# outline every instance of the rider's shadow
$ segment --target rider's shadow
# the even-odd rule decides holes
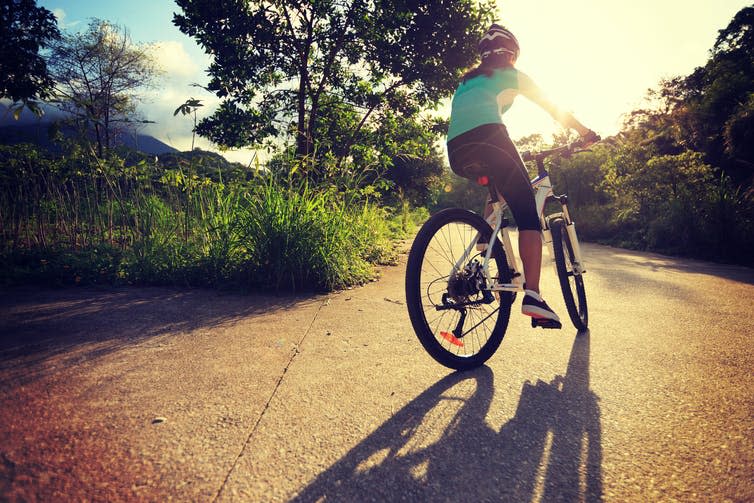
[[[450,374],[432,386],[398,412],[389,420],[306,487],[293,501],[578,501],[602,501],[600,416],[597,398],[589,388],[589,332],[576,336],[565,377],[559,376],[551,383],[524,384],[515,416],[498,430],[490,426],[486,420],[494,392],[494,375],[487,367],[468,372]]]

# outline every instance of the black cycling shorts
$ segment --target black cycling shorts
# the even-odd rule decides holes
[[[513,215],[519,230],[541,230],[540,220],[537,211],[532,187],[524,164],[509,136],[503,124],[486,124],[475,128],[452,139],[447,143],[448,153],[451,169],[460,176],[475,180],[482,175],[487,175],[496,189],[504,198]]]

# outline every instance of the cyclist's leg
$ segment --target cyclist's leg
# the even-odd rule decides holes
[[[494,167],[494,175],[498,192],[505,200],[513,215],[519,230],[519,252],[523,265],[527,288],[539,293],[539,282],[542,251],[540,218],[537,213],[535,201],[528,176],[522,161],[512,142],[506,134],[497,139],[502,153]]]
[[[489,140],[496,136],[498,129],[503,125],[495,124],[486,124],[462,134],[450,140],[447,145],[449,163],[452,171],[458,175],[476,181],[478,177],[490,175],[491,164],[496,162],[501,154],[499,146]],[[486,198],[482,213],[485,220],[489,218],[493,211],[493,194],[497,193],[494,187],[494,183],[489,183],[490,195]],[[487,247],[486,240],[480,240],[477,244],[477,250],[485,251]]]
[[[461,135],[448,142],[448,149],[450,166],[455,173],[468,178],[474,178],[469,172],[471,167],[480,167],[491,175],[493,186],[490,192],[495,194],[508,205],[519,228],[519,251],[522,259],[527,286],[538,293],[542,251],[540,222],[536,209],[536,205],[524,163],[508,135],[505,126],[501,124],[488,124]],[[485,219],[492,213],[492,207],[489,203],[485,205],[484,215]]]
[[[512,142],[505,133],[498,141],[503,153],[499,162],[495,164],[494,176],[498,191],[506,201],[516,221],[519,231],[519,252],[522,261],[526,283],[526,293],[522,305],[522,313],[537,318],[544,318],[559,322],[559,318],[539,295],[539,284],[542,256],[541,225],[529,179],[522,161]]]
[[[542,250],[541,231],[535,230],[525,230],[519,229],[519,254],[523,263],[524,275],[526,282],[526,288],[535,292],[539,293],[539,283],[541,270],[542,254]]]

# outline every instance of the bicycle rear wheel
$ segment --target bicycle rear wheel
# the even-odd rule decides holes
[[[565,221],[561,218],[555,218],[550,223],[552,235],[555,264],[565,303],[569,316],[575,328],[580,331],[588,329],[588,311],[586,295],[583,278],[583,274],[576,274],[573,267],[574,259],[573,247],[566,229]]]
[[[408,257],[406,277],[406,300],[410,318],[416,334],[426,351],[438,362],[453,369],[462,370],[479,366],[492,356],[500,344],[507,328],[513,296],[510,292],[485,292],[481,283],[510,282],[511,276],[501,243],[496,239],[489,267],[490,278],[485,279],[480,271],[485,257],[473,246],[478,234],[482,242],[490,242],[492,229],[481,217],[470,211],[455,208],[442,211],[434,215],[422,226],[415,239]],[[472,251],[464,253],[470,245]]]

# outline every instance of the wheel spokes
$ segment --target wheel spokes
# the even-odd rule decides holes
[[[449,286],[453,275],[463,275],[468,264],[477,259],[484,261],[474,249],[470,247],[478,232],[473,226],[459,222],[451,222],[438,230],[427,245],[421,266],[420,281],[422,300],[422,307],[428,326],[440,345],[447,351],[459,356],[471,356],[482,348],[491,335],[496,323],[494,316],[500,308],[492,304],[482,304],[465,307],[466,316],[458,334],[450,336],[459,325],[460,309],[448,308],[438,311],[437,306],[443,304],[443,294],[449,294]],[[481,291],[473,295],[455,298],[454,302],[467,302],[481,299]],[[498,276],[495,260],[490,262],[490,276]],[[461,267],[459,271],[457,264]]]

